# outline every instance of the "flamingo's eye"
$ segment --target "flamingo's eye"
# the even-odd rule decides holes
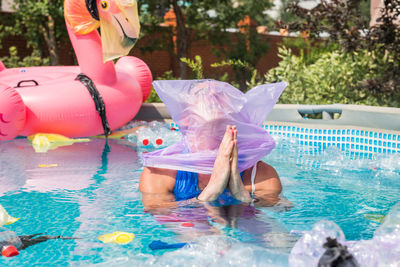
[[[108,0],[103,0],[100,2],[100,6],[103,11],[108,11],[108,10],[110,6],[110,4]]]

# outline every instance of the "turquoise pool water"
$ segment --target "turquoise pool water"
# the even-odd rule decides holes
[[[0,143],[0,202],[11,215],[22,219],[7,227],[20,235],[38,233],[79,237],[79,240],[50,240],[22,250],[19,256],[11,258],[0,257],[0,265],[21,266],[86,266],[91,265],[106,266],[193,266],[233,266],[245,264],[255,264],[259,266],[287,266],[290,250],[303,231],[311,230],[313,224],[323,219],[332,221],[339,225],[348,240],[370,239],[380,223],[371,219],[384,215],[399,201],[400,189],[400,153],[376,154],[351,153],[333,146],[323,147],[313,147],[302,144],[295,139],[276,136],[277,148],[264,159],[276,168],[282,179],[284,200],[277,207],[223,207],[219,209],[209,209],[189,202],[175,203],[171,206],[161,206],[151,212],[145,212],[138,187],[140,173],[142,168],[135,144],[125,140],[111,140],[93,139],[87,143],[79,143],[36,154],[26,138]],[[126,245],[101,243],[96,237],[116,231],[134,232],[136,238]],[[164,250],[152,251],[148,245],[156,239],[171,243],[194,241],[191,247],[175,250]],[[177,221],[162,222],[164,217],[171,218],[171,213]],[[181,226],[186,221],[193,223],[194,227]],[[288,200],[295,205],[288,209]]]

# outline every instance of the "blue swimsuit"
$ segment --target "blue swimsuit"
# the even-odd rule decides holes
[[[176,179],[174,188],[173,192],[177,201],[182,200],[193,198],[198,196],[201,192],[198,186],[198,173],[189,172],[185,171],[177,170]],[[231,194],[229,189],[225,189],[225,191],[221,195],[219,199],[229,203],[238,201],[233,198]],[[244,180],[242,176],[243,172],[240,173],[242,180]]]
[[[177,201],[182,200],[193,198],[198,196],[201,192],[199,189],[198,184],[198,173],[189,172],[185,171],[177,170],[176,179],[174,188],[173,192],[175,196]]]

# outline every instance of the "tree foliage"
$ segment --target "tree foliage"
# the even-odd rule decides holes
[[[398,107],[400,103],[400,92],[395,92],[387,94],[377,91],[370,90],[366,87],[361,85],[363,82],[375,77],[377,73],[384,73],[387,63],[385,58],[375,59],[372,51],[362,50],[355,52],[346,52],[342,50],[335,50],[322,53],[313,61],[304,60],[305,54],[296,55],[289,49],[282,47],[279,51],[279,55],[282,59],[277,67],[269,71],[266,76],[266,82],[286,81],[289,84],[280,98],[280,103],[301,104],[333,104],[337,103],[350,104],[357,104],[381,106],[391,106]]]
[[[288,25],[289,30],[307,31],[311,39],[319,38],[323,32],[329,35],[328,41],[335,43],[339,43],[342,48],[347,51],[353,51],[359,47],[361,39],[364,38],[363,31],[368,28],[368,22],[361,15],[359,7],[360,0],[338,0],[326,1],[324,0],[314,8],[310,10],[303,8],[296,2],[291,3],[288,7],[289,11],[295,15],[298,19]]]
[[[53,65],[59,65],[58,49],[58,45],[66,40],[67,36],[67,33],[64,20],[63,7],[63,0],[13,0],[14,4],[13,7],[16,12],[8,15],[9,20],[2,22],[3,34],[2,38],[6,35],[17,36],[17,35],[24,36],[27,42],[27,46],[33,50],[34,56],[40,55],[41,58],[50,57],[50,63]]]
[[[301,89],[307,92],[311,88],[316,89],[315,94],[325,95],[321,102],[335,99],[337,102],[339,99],[328,93],[329,89],[324,84],[329,83],[339,96],[343,97],[342,101],[347,103],[352,99],[354,103],[368,103],[373,105],[400,106],[400,28],[399,24],[400,10],[400,0],[384,0],[384,6],[381,11],[381,16],[373,27],[368,27],[369,23],[360,12],[361,0],[333,0],[329,1],[322,0],[318,6],[311,10],[305,9],[294,2],[287,9],[298,18],[287,25],[289,29],[307,32],[311,41],[317,41],[319,46],[325,46],[325,52],[315,57],[306,56],[298,57],[289,53],[280,53],[284,59],[278,68],[270,72],[267,77],[272,80],[278,77],[285,79],[290,79],[291,74],[283,72],[282,68],[292,67],[291,72],[297,72],[300,81],[307,77],[307,81]],[[346,81],[347,89],[351,94],[344,92],[343,81]],[[328,38],[320,38],[322,33],[327,33]],[[316,101],[320,101],[309,94],[307,96]],[[296,81],[292,82],[298,86],[303,86]],[[302,66],[295,71],[294,66]],[[320,72],[312,71],[319,68]],[[347,76],[349,72],[353,76]],[[301,98],[293,100],[297,102]]]
[[[160,40],[151,40],[150,46],[154,45],[158,48],[164,49],[176,54],[175,60],[180,67],[179,77],[184,78],[188,76],[185,69],[187,65],[178,59],[183,58],[188,58],[188,53],[192,42],[198,40],[206,40],[215,47],[212,52],[219,56],[229,59],[242,60],[248,62],[254,66],[262,54],[265,53],[268,47],[253,30],[248,36],[238,33],[234,35],[231,30],[238,28],[238,22],[243,19],[248,15],[254,20],[261,24],[268,20],[267,16],[263,13],[272,3],[268,0],[253,1],[249,0],[234,1],[228,0],[206,0],[202,1],[198,0],[185,1],[167,0],[143,0],[139,2],[141,15],[143,35],[151,35],[155,33],[160,34]],[[164,15],[172,8],[177,16],[176,23],[176,51],[173,51],[173,37],[174,33],[172,28],[163,28],[158,25],[164,22]],[[247,43],[250,43],[250,50]],[[237,75],[241,70],[236,71]],[[146,49],[154,49],[150,47]]]

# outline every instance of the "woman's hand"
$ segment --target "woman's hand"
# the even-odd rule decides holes
[[[237,200],[248,203],[252,201],[252,199],[249,193],[245,188],[242,181],[238,167],[238,154],[237,135],[237,131],[236,126],[232,126],[233,134],[233,138],[234,146],[232,152],[231,163],[230,168],[231,166],[231,173],[229,181],[229,187],[232,194]]]
[[[198,197],[198,200],[203,201],[213,201],[217,199],[223,192],[227,186],[229,179],[231,170],[230,165],[230,161],[234,144],[232,126],[228,125],[225,132],[224,136],[221,142],[218,150],[216,159],[214,163],[213,170],[209,181],[207,185],[202,192]]]

